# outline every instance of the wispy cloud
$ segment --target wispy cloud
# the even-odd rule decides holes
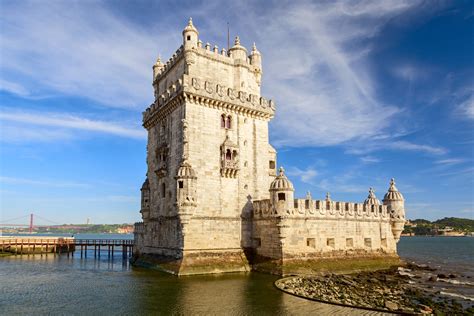
[[[364,156],[359,158],[362,162],[368,164],[372,163],[376,163],[380,162],[380,159],[377,158],[372,156]]]
[[[45,5],[39,1],[2,3],[2,38],[0,45],[2,60],[9,61],[1,64],[2,69],[0,77],[2,89],[23,96],[36,93],[27,87],[35,87],[34,91],[44,93],[48,91],[89,98],[106,105],[116,107],[135,107],[142,108],[152,101],[153,95],[150,85],[151,79],[151,67],[158,51],[158,45],[162,45],[162,51],[168,51],[167,43],[171,42],[169,32],[155,32],[128,21],[122,16],[116,15],[99,2],[69,2],[53,1]]]
[[[0,183],[9,184],[33,185],[36,186],[59,187],[69,187],[86,188],[91,186],[89,184],[74,182],[67,182],[60,180],[43,180],[23,178],[3,176],[0,176]]]
[[[465,159],[455,158],[450,158],[446,159],[441,159],[434,162],[435,164],[442,165],[454,165],[459,164],[465,162]]]
[[[464,117],[470,119],[474,119],[474,96],[472,95],[470,95],[467,99],[460,104],[457,109],[458,113]]]
[[[418,144],[407,141],[403,141],[399,140],[401,141],[395,141],[387,145],[391,148],[395,149],[411,151],[424,152],[426,153],[438,155],[444,154],[448,151],[445,148],[423,144]]]
[[[8,122],[21,123],[21,127],[6,125],[0,128],[4,141],[14,141],[21,140],[21,136],[27,140],[54,140],[67,138],[72,135],[67,130],[81,130],[115,135],[129,138],[142,139],[146,138],[146,132],[141,128],[134,128],[126,126],[122,124],[97,120],[93,120],[77,116],[58,113],[48,113],[44,114],[36,113],[30,113],[15,111],[4,111],[0,113],[0,121]],[[53,128],[59,128],[59,130],[50,129],[46,130],[41,128],[30,133],[28,131],[19,135],[13,134],[24,129],[24,122],[30,126],[43,126]]]
[[[301,182],[307,183],[310,184],[314,183],[314,181],[318,174],[317,170],[312,167],[309,167],[304,170],[301,169],[293,166],[292,165],[286,173],[290,176],[299,178]]]

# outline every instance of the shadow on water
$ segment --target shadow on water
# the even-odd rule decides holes
[[[77,254],[73,257],[47,255],[42,257],[38,255],[5,257],[0,260],[0,276],[2,291],[0,298],[0,306],[2,314],[107,314],[148,315],[146,314],[173,315],[305,315],[311,314],[330,315],[367,314],[376,315],[379,313],[367,312],[323,304],[302,299],[283,293],[274,287],[273,282],[279,277],[257,273],[241,273],[217,275],[178,277],[152,270],[131,267],[127,260],[122,260],[121,254],[117,254],[112,261],[108,256],[80,258]]]

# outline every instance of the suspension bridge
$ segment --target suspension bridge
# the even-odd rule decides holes
[[[29,214],[17,217],[8,219],[0,219],[0,229],[5,228],[28,228],[29,233],[33,233],[35,227],[43,227],[62,226],[63,224],[58,223],[33,213]],[[38,225],[37,220],[40,220]]]

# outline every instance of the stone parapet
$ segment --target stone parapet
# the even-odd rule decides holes
[[[346,219],[373,219],[390,221],[390,215],[385,205],[368,205],[361,203],[341,202],[333,201],[317,200],[295,199],[294,202],[294,208],[280,212],[278,206],[272,205],[271,200],[265,200],[253,201],[253,214],[254,218],[270,217],[275,216],[304,217],[309,217],[326,219],[329,218],[333,219],[337,218]]]

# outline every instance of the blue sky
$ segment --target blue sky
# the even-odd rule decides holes
[[[3,220],[34,213],[57,223],[84,223],[88,217],[95,223],[118,223],[139,221],[139,189],[145,175],[146,134],[141,125],[141,112],[152,102],[151,69],[159,53],[165,60],[181,45],[181,32],[191,15],[203,41],[226,47],[228,21],[231,36],[239,35],[247,49],[255,42],[263,57],[262,95],[276,100],[277,115],[270,125],[271,143],[278,149],[278,165],[284,165],[299,197],[311,191],[313,198],[322,198],[328,190],[334,200],[364,201],[369,187],[374,187],[379,200],[384,196],[390,177],[395,177],[398,187],[405,197],[408,218],[435,219],[450,216],[474,218],[474,124],[473,1],[403,1],[350,1],[265,1],[189,1],[4,1],[0,2],[0,207]]]

